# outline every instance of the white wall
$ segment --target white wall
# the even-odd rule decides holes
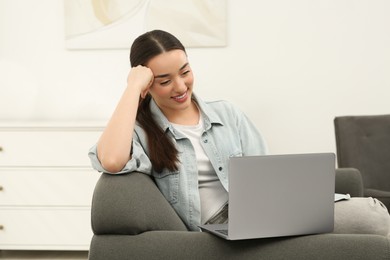
[[[196,78],[196,92],[207,100],[228,99],[247,113],[267,139],[272,153],[335,151],[333,123],[333,117],[340,115],[369,114],[390,114],[389,102],[390,92],[390,0],[338,0],[316,1],[308,0],[240,1],[228,0],[229,40],[227,48],[208,48],[188,49],[189,56]],[[127,50],[67,51],[64,46],[63,0],[0,0],[0,120],[108,120],[125,86],[129,66]]]

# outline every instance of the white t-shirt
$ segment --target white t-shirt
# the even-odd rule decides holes
[[[202,148],[200,139],[203,132],[204,132],[203,120],[201,117],[197,125],[184,125],[172,124],[174,128],[188,138],[193,146],[197,159],[198,177],[198,181],[201,204],[201,222],[204,223],[217,213],[224,206],[228,200],[228,194],[222,185],[212,166],[210,161],[203,148]]]

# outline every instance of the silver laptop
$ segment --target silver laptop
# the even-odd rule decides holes
[[[229,159],[229,199],[228,224],[211,224],[199,226],[203,231],[207,231],[226,239],[230,240],[249,239],[323,233],[332,232],[334,227],[335,157],[334,153],[318,153],[316,154],[272,155],[261,156],[233,157]]]

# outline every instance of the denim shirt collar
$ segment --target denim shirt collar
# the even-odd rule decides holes
[[[204,123],[205,131],[208,131],[214,125],[223,125],[222,121],[218,114],[214,111],[209,109],[207,103],[206,103],[194,94],[193,93],[192,97],[195,101],[199,107],[203,117]],[[163,130],[165,132],[169,130],[173,135],[177,139],[184,138],[183,136],[177,133],[174,129],[172,125],[165,116],[154,100],[153,98],[150,103],[150,107],[152,115],[156,122]]]

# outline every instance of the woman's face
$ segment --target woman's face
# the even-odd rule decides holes
[[[154,81],[149,91],[155,101],[167,118],[179,112],[183,112],[191,106],[191,99],[194,79],[193,74],[187,59],[186,53],[181,50],[173,50],[171,51],[165,52],[153,58],[145,65],[152,70],[154,77]]]

